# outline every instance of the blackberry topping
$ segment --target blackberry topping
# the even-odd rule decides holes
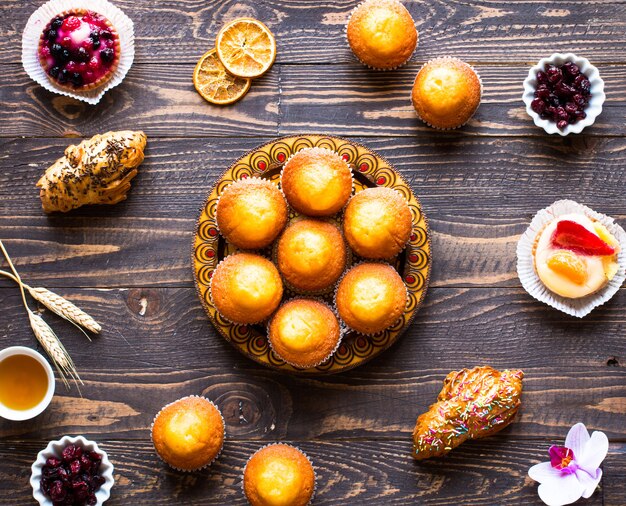
[[[113,61],[114,57],[114,53],[113,49],[109,48],[108,48],[106,49],[105,49],[100,52],[101,60],[104,62],[108,63]]]

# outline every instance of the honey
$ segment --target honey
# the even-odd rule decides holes
[[[11,410],[28,410],[37,406],[44,398],[48,389],[48,376],[46,370],[39,361],[29,355],[11,355],[0,362],[0,403]]]

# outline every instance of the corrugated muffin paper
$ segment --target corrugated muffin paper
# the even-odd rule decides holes
[[[536,214],[528,228],[519,240],[517,247],[517,272],[523,287],[531,296],[540,301],[569,315],[581,318],[585,316],[595,308],[605,303],[614,296],[621,286],[626,278],[626,231],[610,217],[599,213],[574,201],[568,200],[560,200]],[[620,251],[618,255],[619,270],[611,281],[603,288],[597,292],[579,299],[569,299],[558,295],[550,291],[540,280],[535,270],[534,265],[533,251],[535,240],[544,228],[557,217],[573,213],[582,214],[603,224],[618,241],[620,245]]]
[[[131,19],[123,13],[123,11],[106,0],[51,0],[37,9],[28,20],[22,36],[22,63],[25,70],[32,79],[49,91],[77,99],[93,105],[97,104],[108,90],[120,84],[125,77],[134,60],[134,25]],[[62,12],[75,9],[85,9],[94,11],[105,16],[117,30],[120,40],[120,59],[114,75],[103,85],[95,89],[82,92],[78,91],[73,92],[57,86],[49,77],[42,67],[39,60],[38,51],[41,33],[51,20]]]

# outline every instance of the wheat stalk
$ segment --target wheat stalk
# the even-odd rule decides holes
[[[34,299],[40,302],[54,313],[80,327],[80,326],[96,334],[100,332],[101,326],[89,315],[79,308],[74,304],[61,296],[43,287],[32,287],[22,282],[23,286]],[[19,283],[18,279],[10,273],[0,269],[0,275],[7,277]]]
[[[42,317],[34,313],[29,307],[27,303],[23,283],[1,240],[0,241],[0,249],[4,255],[10,267],[13,274],[11,277],[17,282],[21,293],[23,304],[27,312],[31,327],[37,339],[46,351],[53,362],[66,386],[69,388],[69,384],[67,380],[67,376],[72,377],[78,389],[78,381],[82,382],[71,358],[59,339],[50,326],[44,321]]]

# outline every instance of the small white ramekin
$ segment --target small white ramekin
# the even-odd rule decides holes
[[[533,120],[535,125],[542,128],[549,134],[556,133],[563,136],[573,133],[579,133],[586,127],[592,125],[601,112],[606,97],[604,91],[604,82],[601,78],[598,69],[585,58],[579,57],[572,53],[554,53],[550,57],[541,59],[537,64],[530,69],[527,77],[524,81],[524,92],[522,98],[526,106],[526,111]],[[555,121],[542,119],[531,107],[537,85],[536,75],[538,71],[544,71],[546,64],[557,65],[562,65],[568,61],[574,62],[590,81],[590,101],[585,109],[586,117],[573,124],[568,124],[565,129],[560,130]]]
[[[45,396],[37,406],[27,410],[17,410],[11,409],[0,403],[0,418],[15,421],[20,421],[32,419],[44,411],[50,403],[53,397],[55,389],[55,379],[53,371],[49,363],[41,354],[30,348],[21,346],[13,346],[0,351],[0,362],[9,357],[17,355],[25,355],[33,358],[39,362],[46,371],[48,382],[48,387]]]
[[[52,506],[52,502],[49,498],[45,496],[41,490],[40,484],[42,476],[42,469],[48,458],[53,456],[60,457],[62,450],[67,446],[71,444],[79,446],[88,451],[94,451],[102,456],[99,473],[106,480],[95,493],[97,500],[96,506],[102,505],[110,496],[110,492],[114,482],[113,472],[114,468],[105,451],[99,448],[95,442],[88,440],[81,436],[65,436],[58,440],[49,442],[46,448],[38,453],[37,458],[31,467],[32,472],[30,482],[33,492],[33,496],[40,506]]]

